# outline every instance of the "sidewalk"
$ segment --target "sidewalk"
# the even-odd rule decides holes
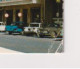
[[[22,53],[17,51],[16,51],[4,48],[0,47],[0,53]]]

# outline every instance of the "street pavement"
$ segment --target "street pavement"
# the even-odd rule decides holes
[[[0,53],[4,53],[5,50],[5,53],[9,53],[11,51],[13,53],[55,53],[58,49],[60,53],[63,51],[63,46],[59,46],[61,45],[61,41],[56,41],[52,38],[40,38],[28,36],[16,35],[6,35],[5,33],[1,33],[0,31]]]
[[[19,53],[20,55],[21,52],[16,51],[4,48],[0,47],[0,53],[8,53],[6,54],[10,53],[12,54]]]

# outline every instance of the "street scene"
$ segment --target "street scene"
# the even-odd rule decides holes
[[[0,0],[0,53],[63,53],[64,49],[63,44],[63,7],[62,9],[63,4],[63,0]]]

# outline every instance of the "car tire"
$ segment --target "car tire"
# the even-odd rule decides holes
[[[37,37],[37,34],[33,34],[33,37]]]
[[[13,33],[11,31],[7,33],[10,35]]]
[[[44,38],[44,36],[42,35],[40,35],[40,38]]]
[[[45,36],[38,34],[37,35],[38,38],[43,38]]]
[[[37,37],[40,38],[41,37],[39,33],[37,33]]]
[[[19,34],[24,35],[24,32],[23,31]]]

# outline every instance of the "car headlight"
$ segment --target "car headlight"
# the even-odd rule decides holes
[[[35,30],[35,28],[32,29]]]

